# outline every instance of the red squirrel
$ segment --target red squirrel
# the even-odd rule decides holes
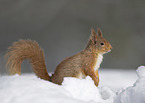
[[[91,34],[87,45],[85,49],[78,53],[74,55],[63,60],[56,68],[54,74],[53,73],[50,77],[47,71],[45,62],[44,53],[42,49],[41,49],[39,45],[36,41],[28,40],[20,40],[16,42],[13,43],[8,49],[8,51],[5,56],[7,61],[7,63],[6,65],[11,75],[16,74],[21,74],[21,65],[24,59],[28,59],[30,62],[32,66],[32,68],[34,72],[39,78],[61,85],[62,82],[64,77],[73,77],[82,79],[86,77],[86,76],[90,76],[94,82],[97,87],[99,83],[99,77],[98,70],[102,61],[103,57],[103,54],[107,53],[111,51],[112,47],[108,41],[104,38],[100,29],[98,28],[97,34],[96,32],[95,32],[93,28],[91,30]]]

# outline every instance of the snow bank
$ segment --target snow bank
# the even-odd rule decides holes
[[[125,89],[130,86],[134,86],[133,85],[136,81],[138,78],[136,74],[135,70],[125,69],[109,69],[105,68],[107,69],[100,69],[99,71],[99,75],[100,81],[99,86],[103,86],[108,87],[116,91],[119,91],[121,89]]]
[[[138,77],[140,78],[144,78],[145,76],[145,66],[142,66],[138,67],[137,71],[136,69]]]
[[[138,79],[135,83],[134,86],[129,87],[121,92],[120,95],[119,93],[115,99],[115,102],[113,103],[145,103],[145,66],[140,66],[137,70],[137,74],[139,78]]]
[[[40,79],[33,75],[24,75],[20,76],[16,75],[14,76],[4,76],[0,77],[0,103],[113,103],[113,102],[115,95],[114,91],[106,87],[103,87],[97,88],[94,84],[90,77],[86,77],[88,78],[82,80],[74,78],[65,78],[63,83],[62,86],[55,84],[51,83],[51,82]]]
[[[145,103],[145,68],[144,66],[140,66],[137,70],[138,79],[134,84],[126,89],[123,90],[116,95],[116,93],[112,90],[111,90],[109,86],[105,87],[103,87],[103,85],[109,82],[111,87],[118,87],[122,82],[123,81],[127,82],[130,76],[130,78],[134,77],[134,75],[130,75],[129,72],[124,71],[126,72],[119,71],[120,75],[115,72],[111,72],[111,71],[106,73],[104,78],[102,77],[100,78],[101,82],[101,87],[95,87],[94,83],[90,77],[88,77],[85,79],[80,80],[80,79],[68,77],[69,78],[64,78],[62,85],[53,84],[53,83],[38,78],[34,75],[27,74],[19,76],[20,75],[8,76],[0,76],[0,103]],[[118,84],[119,85],[114,86],[117,82]],[[124,77],[122,77],[122,74],[124,74]],[[121,85],[123,86],[127,86],[128,84],[126,85]],[[102,81],[106,82],[103,84]],[[118,83],[119,80],[121,83]]]
[[[70,93],[72,97],[77,99],[82,100],[89,102],[89,101],[93,101],[101,103],[113,103],[114,98],[116,95],[114,91],[113,91],[109,88],[105,87],[101,87],[97,88],[94,84],[94,83],[90,77],[89,76],[85,79],[80,80],[82,79],[71,78],[65,78],[63,83],[62,86]]]

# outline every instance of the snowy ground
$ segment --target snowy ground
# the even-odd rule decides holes
[[[126,70],[122,69],[124,70],[112,69],[102,69],[101,71],[101,68],[99,73],[100,81],[100,85],[98,86],[106,86],[114,90],[118,90],[117,91],[121,89],[124,89],[128,87],[133,85],[137,79],[138,78],[136,74],[136,71],[134,70]]]
[[[144,100],[145,94],[145,67],[141,66],[137,71],[138,75],[134,70],[116,70],[112,69],[112,70],[108,69],[100,70],[100,84],[98,88],[96,87],[90,77],[88,77],[85,79],[79,80],[81,79],[71,78],[65,78],[63,83],[62,86],[57,85],[50,82],[38,78],[33,74],[23,74],[20,76],[17,75],[11,76],[6,75],[0,76],[0,103],[114,103],[145,103],[145,98]]]

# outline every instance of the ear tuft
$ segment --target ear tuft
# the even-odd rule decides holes
[[[91,33],[92,35],[96,35],[96,33],[93,27],[92,26]]]
[[[92,26],[91,33],[90,40],[91,40],[93,44],[97,41],[97,36],[95,31]]]
[[[103,36],[102,33],[101,29],[99,27],[98,30],[98,34],[101,38]]]

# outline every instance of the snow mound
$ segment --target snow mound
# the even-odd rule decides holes
[[[15,75],[13,76],[4,76],[0,77],[0,102],[3,103],[113,103],[114,98],[115,96],[115,92],[110,89],[106,87],[103,87],[97,88],[94,84],[91,78],[89,77],[86,78],[81,80],[76,78],[65,78],[63,83],[61,86],[44,80],[40,79],[33,75],[23,75],[21,76]]]
[[[64,78],[62,85],[58,85],[48,81],[43,80],[38,78],[34,75],[27,74],[19,76],[20,75],[8,76],[0,76],[0,103],[145,103],[145,66],[140,66],[136,71],[136,72],[138,76],[138,80],[134,83],[133,81],[131,84],[135,83],[134,84],[134,85],[127,88],[117,93],[116,97],[116,93],[107,86],[108,87],[103,87],[103,85],[102,84],[100,88],[95,86],[93,81],[89,76],[84,79],[79,79],[70,77]],[[122,83],[126,83],[121,81],[125,81],[127,82],[129,78],[134,78],[132,77],[136,75],[129,75],[130,72],[125,72],[127,71],[121,72],[125,75],[122,77],[124,75],[120,75],[116,74],[118,72],[111,72],[109,73],[113,76],[108,79],[110,75],[108,75],[108,70],[104,78],[99,79],[106,83],[107,81],[114,86],[118,81],[122,82],[117,85],[119,85]]]
[[[129,87],[121,92],[120,95],[119,93],[115,99],[114,103],[145,103],[145,66],[140,66],[137,70],[137,74],[139,78],[138,79],[134,84],[133,86]]]
[[[138,77],[141,77],[139,78],[144,77],[145,77],[145,66],[142,66],[138,67],[137,71],[136,69]]]
[[[116,96],[115,92],[110,89],[111,88],[103,87],[97,88],[94,84],[94,83],[90,77],[88,77],[90,76],[86,77],[86,79],[82,79],[81,81],[81,79],[66,77],[68,78],[64,78],[64,81],[62,85],[72,96],[74,98],[86,101],[88,102],[93,100],[93,101],[101,103],[113,103],[114,97]]]

